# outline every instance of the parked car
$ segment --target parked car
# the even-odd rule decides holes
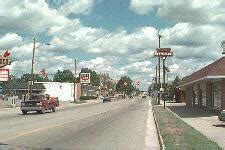
[[[58,99],[55,97],[51,97],[47,94],[44,95],[38,94],[34,95],[31,95],[28,100],[21,102],[21,110],[23,114],[27,114],[27,112],[32,111],[37,111],[35,112],[44,114],[46,111],[47,110],[52,110],[54,112],[56,111],[56,107],[60,106],[59,105]]]
[[[104,97],[103,99],[103,103],[106,102],[111,102],[111,98],[109,97]]]
[[[225,110],[224,110],[220,112],[218,116],[218,119],[221,121],[225,121]]]

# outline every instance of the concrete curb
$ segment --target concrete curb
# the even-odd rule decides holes
[[[157,131],[158,138],[160,146],[160,148],[161,150],[165,150],[166,148],[163,141],[159,128],[158,124],[156,120],[155,113],[153,108],[152,106],[153,118],[154,116],[154,121]]]
[[[149,108],[147,114],[146,126],[145,141],[145,150],[153,149],[155,150],[159,150],[161,149],[161,145],[159,140],[158,137],[158,133],[155,122],[154,117],[152,110],[151,100],[149,100],[148,103]]]

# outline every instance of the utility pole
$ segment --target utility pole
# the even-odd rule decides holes
[[[159,94],[160,88],[160,83],[161,85],[160,80],[160,56],[158,56],[158,104],[160,104],[160,92]],[[159,34],[158,35],[159,43],[158,42],[159,46],[158,44],[159,50],[161,45],[160,44],[161,44],[160,41],[162,36]]]
[[[77,64],[77,60],[75,58],[74,62],[75,68],[75,73],[74,86],[74,104],[76,101],[76,76]]]
[[[33,46],[32,59],[31,73],[31,82],[29,82],[30,92],[31,95],[32,93],[32,86],[34,82],[34,60],[35,48],[36,40],[34,37],[33,42]]]

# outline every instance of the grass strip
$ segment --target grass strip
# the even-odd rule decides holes
[[[218,150],[222,149],[218,146],[218,144],[210,140],[205,136],[195,129],[189,125],[187,124],[168,110],[163,108],[162,106],[153,106],[154,112],[155,112],[156,120],[158,124],[164,144],[166,148],[166,150],[213,150]]]

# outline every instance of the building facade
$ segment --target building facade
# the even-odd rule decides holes
[[[222,58],[205,67],[201,69],[182,79],[181,83],[178,87],[181,91],[181,101],[184,101],[188,107],[196,107],[213,110],[218,111],[225,109],[225,57],[222,57]]]

